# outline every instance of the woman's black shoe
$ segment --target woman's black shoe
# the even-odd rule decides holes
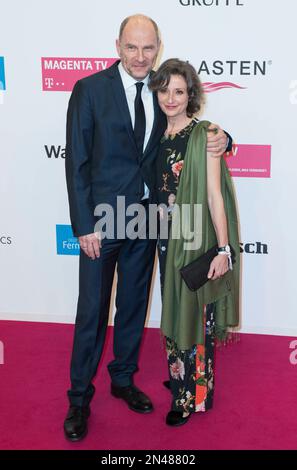
[[[167,415],[166,418],[166,424],[170,426],[180,426],[184,424],[189,420],[190,416],[190,413],[188,416],[184,417],[183,416],[183,412],[171,410]]]
[[[170,380],[166,380],[168,381],[163,381],[163,383],[164,387],[170,390]]]

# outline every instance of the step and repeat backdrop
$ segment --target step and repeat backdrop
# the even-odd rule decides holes
[[[296,294],[296,212],[297,158],[296,146],[297,64],[294,35],[296,30],[297,4],[295,0],[130,0],[43,1],[29,0],[25,2],[12,0],[2,5],[0,33],[0,191],[0,319],[59,322],[74,322],[78,289],[78,244],[71,232],[65,180],[65,127],[67,104],[76,79],[108,68],[117,58],[115,44],[120,23],[128,15],[142,13],[151,16],[159,25],[162,37],[162,50],[158,62],[173,57],[189,60],[198,70],[206,92],[207,102],[202,117],[218,124],[230,133],[235,141],[232,151],[225,157],[235,184],[240,214],[242,265],[242,293],[241,332],[297,335]],[[159,327],[161,304],[158,267],[156,263],[148,320],[148,326]],[[112,300],[111,317],[114,310]]]

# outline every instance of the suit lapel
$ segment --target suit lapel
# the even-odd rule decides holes
[[[115,100],[118,106],[119,112],[126,127],[129,136],[134,145],[136,150],[137,150],[130,114],[125,92],[118,68],[119,61],[109,68],[109,75],[111,79],[111,83]]]

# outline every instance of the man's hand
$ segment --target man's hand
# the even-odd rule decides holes
[[[227,147],[227,137],[225,133],[220,127],[219,125],[215,124],[211,124],[208,129],[207,140],[207,152],[211,153],[213,157],[221,157],[225,151]],[[216,133],[214,130],[217,129]]]
[[[78,237],[79,242],[81,248],[85,253],[88,256],[93,260],[100,257],[101,241],[100,232],[97,232]]]

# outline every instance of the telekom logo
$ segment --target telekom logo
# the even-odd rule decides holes
[[[42,91],[72,91],[74,85],[76,81],[87,76],[106,69],[110,67],[117,59],[115,58],[69,58],[47,57],[41,58],[42,72]]]
[[[239,177],[270,178],[271,174],[271,145],[246,145],[233,145],[232,151],[225,154],[225,160],[229,169],[231,176]]]

